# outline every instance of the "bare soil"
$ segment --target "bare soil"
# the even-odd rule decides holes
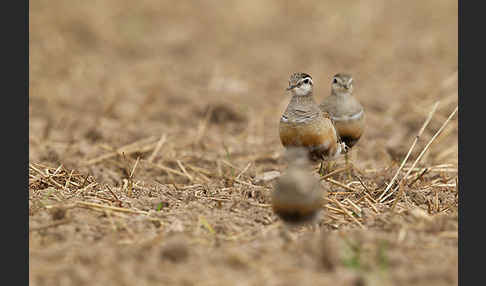
[[[457,285],[458,243],[458,133],[457,114],[451,119],[410,173],[411,165],[457,106],[457,1],[277,1],[184,1],[126,0],[84,1],[39,0],[30,2],[29,163],[29,285]],[[306,226],[288,229],[271,210],[272,181],[258,182],[257,177],[268,171],[285,172],[284,151],[278,136],[278,120],[290,98],[285,92],[289,74],[299,71],[313,75],[317,102],[329,94],[332,75],[342,71],[354,75],[355,95],[366,109],[366,131],[350,155],[355,167],[350,174],[340,172],[321,182],[329,192],[317,228]],[[391,189],[403,178],[402,187],[384,200],[384,191],[394,177],[436,101],[440,103]],[[336,162],[335,171],[345,166],[343,157]]]

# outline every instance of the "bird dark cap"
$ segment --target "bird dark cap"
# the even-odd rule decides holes
[[[297,72],[299,73],[293,73],[290,78],[293,79],[301,79],[307,77],[312,78],[309,74],[305,73]]]
[[[349,79],[353,77],[349,74],[345,73],[338,73],[334,75],[334,78]]]
[[[312,78],[309,74],[305,73],[297,72],[299,73],[293,73],[290,77],[289,82],[291,85],[295,84],[300,80],[304,78],[308,77],[312,79]]]

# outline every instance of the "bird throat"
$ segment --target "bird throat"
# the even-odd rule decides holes
[[[306,95],[293,95],[290,101],[290,104],[288,105],[296,106],[314,104],[316,104],[312,92],[311,92]]]

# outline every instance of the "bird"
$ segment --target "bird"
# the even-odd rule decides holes
[[[289,79],[289,85],[287,89],[292,95],[290,101],[280,119],[279,126],[279,134],[282,145],[286,148],[295,147],[305,147],[308,151],[309,159],[314,162],[321,162],[319,173],[323,172],[323,161],[330,161],[336,159],[341,153],[345,147],[344,143],[340,141],[339,137],[331,119],[330,114],[322,111],[314,100],[313,91],[313,81],[311,76],[306,73],[297,72],[292,74]]]
[[[312,166],[307,156],[307,150],[302,147],[287,148],[285,158],[288,163],[288,167],[284,173],[276,179],[271,197],[272,207],[274,213],[288,225],[295,226],[313,223],[322,209],[323,200],[327,192],[316,177],[312,174],[311,170]]]
[[[331,95],[324,98],[319,107],[324,112],[329,114],[333,122],[339,137],[346,146],[344,152],[346,163],[348,165],[348,152],[359,140],[363,134],[365,126],[365,113],[363,108],[359,101],[353,96],[353,78],[350,74],[342,73],[336,73],[333,77],[331,85]]]

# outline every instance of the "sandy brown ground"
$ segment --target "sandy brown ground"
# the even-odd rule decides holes
[[[29,195],[30,285],[457,285],[458,239],[457,114],[448,124],[404,182],[395,209],[391,210],[398,192],[379,202],[436,101],[441,102],[397,180],[401,180],[423,149],[457,105],[457,1],[255,1],[136,1],[122,0],[84,1],[30,0]],[[367,130],[351,156],[356,168],[349,176],[340,172],[331,178],[345,187],[323,180],[329,194],[318,230],[303,227],[292,230],[290,238],[281,234],[282,224],[269,207],[273,181],[258,183],[254,178],[270,170],[284,171],[283,150],[278,137],[278,120],[289,99],[285,92],[289,74],[298,71],[313,75],[317,101],[329,94],[331,76],[340,71],[354,74],[355,93],[367,111]],[[341,158],[335,169],[345,166]]]

